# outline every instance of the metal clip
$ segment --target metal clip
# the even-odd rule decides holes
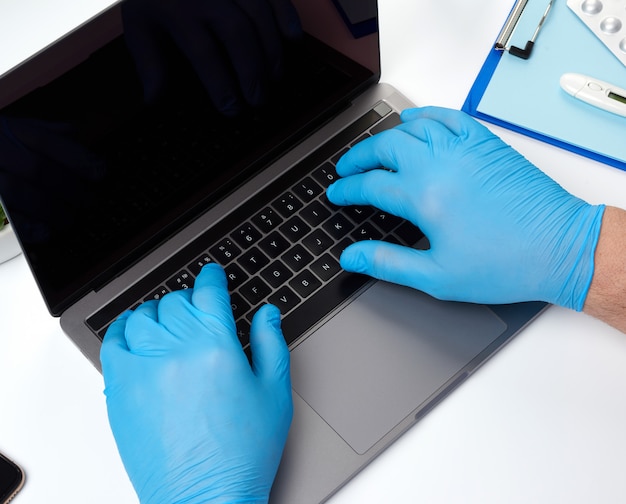
[[[495,46],[496,50],[506,51],[515,56],[525,59],[529,58],[533,49],[537,37],[552,7],[554,0],[550,0],[548,5],[532,37],[527,42],[523,49],[519,47],[507,45],[529,0],[518,0],[514,6],[501,31],[496,41]]]

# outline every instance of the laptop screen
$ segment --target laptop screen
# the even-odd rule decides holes
[[[104,284],[274,160],[304,136],[319,127],[360,91],[380,77],[375,0],[294,0],[304,33],[295,39],[283,39],[282,75],[271,82],[262,105],[244,105],[234,118],[217,111],[189,61],[173,43],[164,46],[160,56],[168,69],[166,84],[154,101],[145,102],[142,84],[124,38],[118,36],[68,72],[0,110],[0,196],[51,313],[58,315],[82,294]]]

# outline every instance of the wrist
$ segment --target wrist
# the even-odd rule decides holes
[[[268,504],[271,486],[251,482],[244,472],[237,474],[233,474],[231,478],[222,473],[217,477],[210,470],[206,472],[200,472],[191,478],[187,470],[173,478],[166,478],[161,485],[149,491],[137,491],[141,504],[159,504],[164,502],[175,504]]]
[[[243,495],[235,493],[231,495],[226,493],[222,494],[212,490],[207,493],[202,493],[163,501],[160,497],[155,499],[139,500],[143,504],[147,504],[167,502],[174,504],[259,504],[267,504],[269,500],[269,497],[247,497]]]
[[[613,207],[607,207],[602,221],[602,225],[594,260],[595,264],[593,278],[584,305],[583,311],[606,322],[626,333],[626,211]]]
[[[211,479],[208,475],[206,479],[201,478],[193,482],[182,480],[182,484],[175,487],[170,486],[158,490],[149,496],[140,496],[140,504],[154,504],[166,502],[174,504],[267,504],[269,500],[269,490],[257,488],[251,489],[245,485],[229,484],[222,481],[212,484]]]
[[[554,244],[558,252],[555,257],[558,261],[551,263],[551,280],[548,285],[552,284],[554,289],[550,298],[545,299],[552,303],[578,311],[582,311],[585,300],[587,296],[593,276],[595,263],[594,258],[599,238],[603,215],[605,210],[604,205],[594,206],[575,198],[573,204],[568,207],[567,218],[561,223],[557,220],[553,221],[561,231],[554,234]]]

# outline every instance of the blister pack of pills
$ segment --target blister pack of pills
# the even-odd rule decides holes
[[[624,65],[626,65],[626,0],[568,0],[567,5]]]

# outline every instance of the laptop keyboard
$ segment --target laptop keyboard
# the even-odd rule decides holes
[[[193,287],[194,280],[204,265],[215,262],[223,266],[226,272],[238,336],[244,349],[248,350],[250,326],[253,314],[262,305],[268,302],[278,306],[283,317],[283,332],[289,344],[368,282],[368,277],[343,271],[339,264],[339,256],[348,245],[360,240],[382,240],[410,246],[415,245],[423,235],[420,230],[404,220],[372,207],[359,206],[337,207],[328,201],[324,191],[336,178],[335,164],[348,148],[368,136],[392,127],[400,122],[399,116],[381,103],[299,164],[182,250],[87,320],[88,325],[102,338],[111,322],[126,309],[134,308],[144,301],[160,299],[169,292]],[[237,227],[229,228],[227,223],[238,222]]]

